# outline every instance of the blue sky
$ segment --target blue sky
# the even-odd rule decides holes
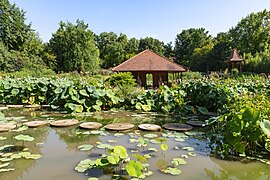
[[[183,29],[204,27],[211,35],[215,36],[219,32],[227,32],[231,27],[236,25],[242,18],[253,12],[257,12],[266,9],[270,10],[270,0],[9,0],[15,3],[26,12],[27,22],[32,22],[32,28],[37,30],[44,42],[48,41],[53,33],[58,29],[60,20],[75,23],[76,19],[80,19],[89,24],[89,28],[97,34],[105,31],[108,32],[112,31],[118,34],[122,32],[130,38],[133,37],[139,38],[149,36],[159,39],[165,42],[175,41],[176,34],[180,33]]]

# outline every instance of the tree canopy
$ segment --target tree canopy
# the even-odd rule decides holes
[[[49,47],[52,53],[56,56],[57,70],[65,72],[78,71],[96,72],[99,68],[99,51],[96,47],[94,37],[94,33],[88,29],[88,25],[83,22],[84,21],[77,20],[75,26],[70,22],[65,23],[61,21],[59,25],[60,25],[59,29],[53,34],[49,42]]]

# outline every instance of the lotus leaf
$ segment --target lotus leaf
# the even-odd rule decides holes
[[[115,140],[107,140],[107,142],[112,143],[117,143],[119,141]]]
[[[34,139],[35,138],[28,135],[24,135],[20,134],[21,135],[18,135],[14,137],[16,140],[23,141],[33,141]]]
[[[8,163],[0,164],[0,168],[6,167],[10,165],[9,161]]]
[[[149,138],[155,138],[159,136],[156,134],[145,134],[144,137]]]
[[[114,135],[115,137],[119,137],[125,135],[122,133],[115,133]]]
[[[115,153],[111,153],[107,158],[107,159],[109,162],[110,163],[115,165],[116,163],[117,165],[120,160],[120,157],[116,154]]]
[[[194,151],[194,149],[195,148],[191,147],[186,146],[186,147],[181,148],[184,150],[190,151]]]
[[[149,105],[141,105],[142,110],[146,112],[151,111],[151,106]]]
[[[162,144],[161,143],[160,148],[164,151],[168,150],[168,146],[166,144]]]
[[[40,154],[28,154],[30,155],[25,155],[24,158],[27,159],[32,159],[36,160],[42,157]]]
[[[14,147],[14,145],[5,145],[0,147],[0,151],[1,151],[7,148]]]
[[[9,157],[10,158],[7,157],[5,158],[0,158],[1,163],[2,162],[5,162],[13,160],[13,159]]]
[[[125,148],[122,146],[116,146],[113,148],[113,152],[118,155],[119,155],[119,157],[123,159],[128,158],[128,154],[127,153],[126,148]]]
[[[174,175],[178,175],[181,174],[181,170],[177,169],[178,168],[168,167],[167,169],[161,170],[163,173]]]
[[[78,165],[78,166],[75,167],[75,170],[80,173],[84,172],[89,168],[87,167],[82,167]]]
[[[15,130],[13,130],[11,131],[18,132],[24,131],[28,129],[28,126],[24,126],[26,125],[22,126],[19,128]]]
[[[4,121],[5,119],[5,118],[4,114],[0,112],[0,121]]]
[[[137,177],[141,176],[142,174],[143,167],[141,163],[138,161],[131,160],[127,163],[126,167],[126,170],[130,176]]]
[[[6,140],[8,138],[6,137],[0,136],[0,140]]]
[[[245,151],[245,146],[240,142],[236,142],[234,145],[234,149],[238,152],[240,153],[244,153]]]
[[[175,141],[180,142],[184,142],[186,140],[182,138],[175,138]]]
[[[14,171],[16,169],[12,168],[7,168],[9,169],[0,169],[0,173],[3,172]]]
[[[152,156],[148,154],[144,154],[144,156],[146,159],[150,159],[151,157]]]
[[[14,154],[12,153],[5,153],[1,155],[3,156],[1,157],[8,157]]]
[[[209,113],[208,110],[204,107],[198,107],[198,110],[201,114],[206,115]]]
[[[89,96],[86,90],[84,89],[82,90],[80,90],[79,93],[84,96],[89,97]]]
[[[148,177],[154,174],[153,173],[152,171],[148,171],[144,173],[143,174]]]
[[[14,159],[18,159],[22,158],[22,155],[18,154],[15,154],[11,155],[11,158]]]
[[[186,155],[181,155],[182,158],[186,158],[187,160],[188,156]],[[192,153],[191,151],[190,153]]]
[[[196,153],[192,152],[188,152],[188,155],[193,157],[196,156]]]
[[[86,144],[78,146],[78,150],[79,149],[82,151],[86,151],[91,150],[94,146],[89,144]]]
[[[89,133],[94,135],[98,135],[104,132],[102,131],[97,130],[93,130]]]
[[[130,144],[131,143],[135,143],[139,141],[136,139],[129,139]]]
[[[11,94],[15,96],[20,92],[19,89],[12,89]]]
[[[109,161],[106,159],[96,159],[95,163],[97,167],[98,166],[102,166],[101,167],[105,166],[109,164]]]
[[[97,180],[99,179],[95,177],[92,177],[88,178],[88,180]]]
[[[136,154],[132,154],[132,156],[136,158],[138,161],[143,162],[147,162],[147,160],[144,156]]]
[[[260,124],[260,126],[264,133],[266,134],[269,139],[270,137],[270,121],[268,120],[263,120]]]
[[[174,147],[175,150],[179,150],[180,148],[177,146]]]
[[[175,158],[170,162],[176,166],[181,165],[187,164],[187,163],[184,159],[180,158]]]

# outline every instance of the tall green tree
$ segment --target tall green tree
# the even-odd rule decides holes
[[[175,52],[173,47],[172,42],[168,42],[170,43],[164,44],[164,56],[170,59],[175,58]]]
[[[0,37],[5,46],[10,50],[14,50],[19,51],[23,50],[23,46],[28,39],[29,37],[29,33],[31,33],[31,25],[25,23],[26,19],[25,16],[25,12],[18,7],[14,4],[12,4],[7,0],[1,0],[0,3]]]
[[[242,54],[245,53],[251,53],[251,55],[254,55],[258,52],[260,52],[264,51],[265,47],[269,45],[270,43],[270,11],[264,10],[263,11],[256,13],[252,13],[246,17],[241,20],[237,25],[229,30],[229,34],[233,40],[232,42],[233,47],[237,48]]]
[[[88,29],[88,24],[85,24],[84,21],[77,20],[75,26],[70,22],[65,23],[61,21],[59,24],[60,26],[58,30],[53,34],[49,42],[49,47],[52,53],[56,56],[57,68],[58,71],[69,72],[77,70],[78,71],[94,72],[98,71],[99,67],[99,51],[96,47],[94,37],[94,33]]]
[[[191,29],[183,30],[181,33],[177,34],[175,42],[175,46],[176,62],[185,66],[191,66],[190,61],[195,49],[197,48],[201,48],[206,45],[210,43],[212,40],[212,38],[204,28],[200,28],[194,29],[196,28],[189,28]]]
[[[149,49],[160,55],[164,55],[164,43],[161,41],[157,39],[151,37],[147,37],[145,38],[141,38],[139,41],[139,49],[138,47],[139,52],[144,51],[144,50]]]
[[[132,38],[128,40],[128,43],[126,47],[126,59],[128,59],[134,56],[138,53],[139,53],[139,40],[135,38]]]

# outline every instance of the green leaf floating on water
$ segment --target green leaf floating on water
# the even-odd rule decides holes
[[[16,140],[23,141],[33,141],[34,139],[35,138],[28,135],[24,135],[20,134],[21,135],[18,135],[14,137]]]
[[[28,129],[28,126],[21,126],[20,128],[13,130],[12,131],[16,132],[20,132]]]
[[[141,176],[142,174],[143,167],[141,163],[138,161],[131,160],[127,163],[126,167],[126,170],[130,176],[137,177]]]
[[[114,149],[112,148],[114,147],[109,144],[99,144],[97,147],[97,148],[102,149]]]
[[[97,180],[99,179],[95,177],[92,177],[88,178],[88,180]]]
[[[188,155],[194,157],[196,156],[196,153],[192,152],[188,152]]]
[[[82,151],[86,151],[90,150],[95,146],[88,144],[83,144],[85,145],[81,145],[76,148],[80,149]]]
[[[159,136],[156,134],[145,134],[144,137],[149,138],[155,138]]]
[[[8,138],[6,137],[0,136],[0,140],[6,140]]]
[[[190,151],[194,151],[194,149],[195,148],[191,147],[186,146],[186,147],[181,148],[184,150]]]
[[[7,172],[16,170],[13,168],[9,168],[7,169],[0,169],[0,173],[3,172]]]
[[[4,114],[0,112],[0,121],[4,121],[5,119],[5,115]]]
[[[180,169],[171,167],[167,167],[169,168],[162,170],[163,173],[174,175],[178,175],[182,173]]]
[[[10,163],[8,162],[9,163],[0,164],[0,168],[1,168],[9,166]]]
[[[263,120],[260,124],[260,126],[264,133],[266,134],[269,139],[270,137],[270,121],[268,120]]]
[[[142,110],[146,112],[151,111],[151,106],[149,105],[141,105]]]
[[[4,150],[6,148],[13,147],[15,145],[5,145],[0,147],[0,151]]]
[[[137,154],[132,154],[132,156],[136,158],[138,161],[143,162],[147,162],[147,160],[144,156]]]
[[[31,154],[29,155],[25,155],[24,158],[27,159],[32,159],[36,160],[42,157],[40,154]]]
[[[175,165],[177,165],[175,166],[187,164],[187,162],[182,158],[175,158],[170,162]]]
[[[164,151],[168,150],[168,146],[166,144],[162,144],[161,143],[160,148]]]
[[[206,115],[209,113],[208,110],[204,107],[198,107],[198,110],[201,114]]]
[[[155,148],[148,148],[148,151],[152,151],[157,152],[159,151]]]
[[[1,163],[2,162],[5,162],[13,160],[12,158],[8,157],[3,157],[5,158],[0,158]]]

